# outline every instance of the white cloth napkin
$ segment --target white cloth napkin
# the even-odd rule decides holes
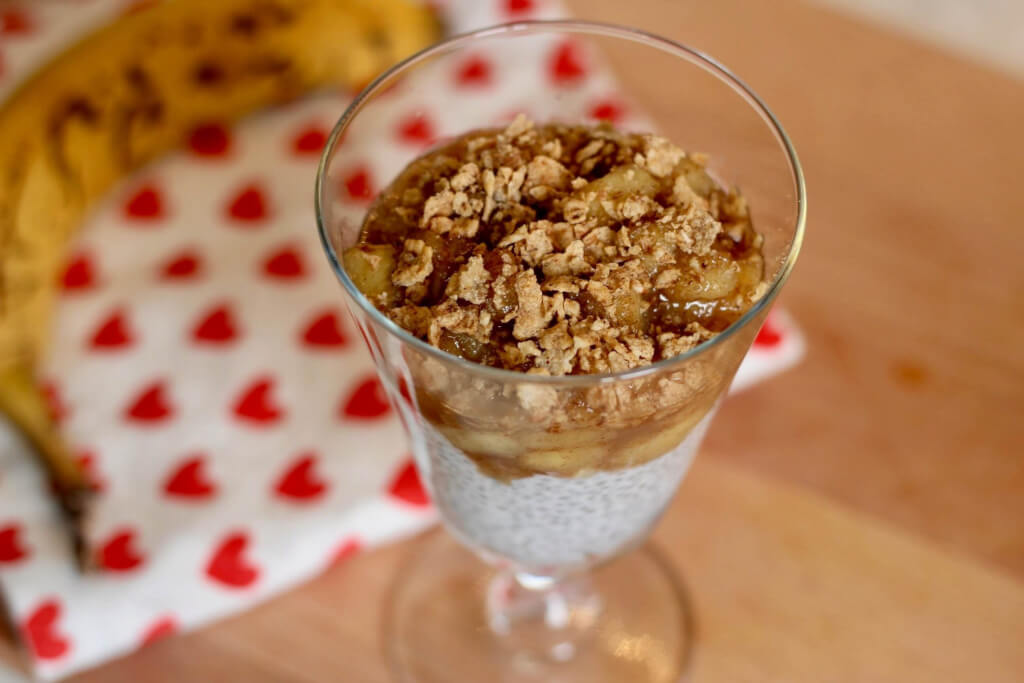
[[[45,374],[62,413],[62,432],[100,489],[87,539],[99,570],[83,576],[74,566],[65,528],[26,446],[8,425],[0,423],[0,586],[7,609],[29,654],[26,661],[38,678],[56,679],[152,642],[246,608],[314,576],[346,555],[420,531],[436,518],[411,464],[404,435],[382,392],[361,339],[343,311],[342,295],[315,236],[311,189],[320,147],[347,99],[324,94],[253,118],[232,130],[212,124],[193,135],[188,148],[140,171],[110,194],[77,237],[66,272]],[[483,50],[440,81],[444,87],[478,89],[480,104],[500,116],[516,109],[516,81],[532,68],[545,71],[552,86],[584,111],[611,118],[637,116],[616,96],[610,75],[571,44],[551,44],[513,65]],[[0,9],[0,98],[42,61],[80,34],[124,9],[124,0],[16,4]],[[449,30],[459,32],[512,19],[560,16],[560,6],[541,0],[452,0],[437,5]],[[804,352],[802,338],[784,315],[775,312],[739,372],[734,390],[794,364]],[[380,119],[395,147],[427,144],[433,133],[431,118],[408,120],[405,113],[423,104],[424,92],[395,92],[393,116]],[[368,196],[389,177],[379,166],[388,153],[379,143],[345,179],[346,192]]]

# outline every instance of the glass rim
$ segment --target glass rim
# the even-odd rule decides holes
[[[498,381],[568,386],[580,386],[636,379],[671,369],[709,351],[745,327],[774,301],[793,269],[803,241],[806,219],[806,186],[801,164],[790,139],[775,115],[757,93],[733,72],[708,54],[679,42],[645,31],[615,24],[582,20],[526,20],[495,25],[454,35],[420,50],[398,62],[380,74],[353,99],[333,127],[320,158],[316,172],[314,204],[317,227],[321,242],[333,270],[352,299],[376,322],[402,342],[444,362]],[[797,217],[792,241],[782,265],[765,294],[738,319],[714,337],[681,354],[644,366],[621,371],[580,375],[535,375],[476,363],[444,351],[420,339],[398,325],[376,308],[356,286],[342,266],[328,234],[322,201],[328,166],[339,141],[351,122],[374,95],[379,92],[392,77],[425,60],[483,38],[557,30],[616,38],[646,44],[696,64],[728,85],[752,106],[769,126],[786,154],[796,188]]]

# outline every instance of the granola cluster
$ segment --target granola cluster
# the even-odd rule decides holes
[[[703,155],[688,154],[661,136],[622,133],[606,125],[590,127],[553,124],[537,127],[521,115],[503,131],[475,131],[413,162],[379,198],[366,217],[360,243],[344,254],[347,269],[359,288],[393,321],[430,344],[473,361],[530,373],[558,375],[622,371],[683,353],[723,330],[764,293],[760,238],[753,230],[743,196],[720,188],[706,173]]]

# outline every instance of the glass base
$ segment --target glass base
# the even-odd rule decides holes
[[[674,683],[685,680],[693,643],[692,612],[682,582],[650,546],[633,551],[587,573],[557,581],[488,566],[444,532],[436,530],[420,540],[413,557],[392,588],[387,608],[384,637],[389,663],[398,682],[405,683],[451,683],[459,681],[575,683],[588,682]]]

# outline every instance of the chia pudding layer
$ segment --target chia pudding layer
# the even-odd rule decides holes
[[[636,540],[642,538],[663,512],[688,469],[713,416],[713,410],[702,419],[675,449],[638,466],[567,478],[540,474],[504,482],[483,473],[469,457],[433,428],[426,426],[426,452],[416,454],[434,501],[452,531],[471,547],[541,574],[553,568],[565,570],[610,558]]]

